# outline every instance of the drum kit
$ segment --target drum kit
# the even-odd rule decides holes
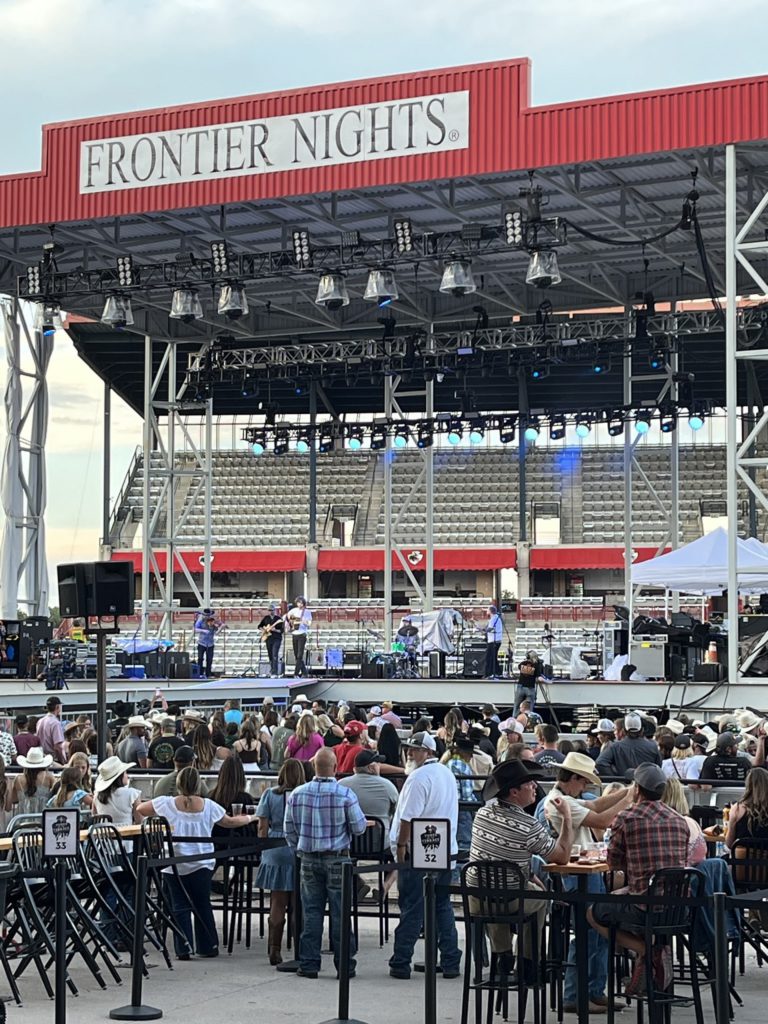
[[[383,674],[385,678],[405,679],[413,679],[422,678],[418,666],[416,637],[400,637],[392,642],[390,651],[376,653],[371,656],[370,660],[371,664],[381,664],[383,668]],[[371,637],[380,642],[384,642],[384,634],[366,627],[366,633]]]

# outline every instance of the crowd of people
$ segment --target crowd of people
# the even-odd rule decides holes
[[[15,732],[0,731],[0,801],[6,819],[52,807],[77,807],[123,826],[161,815],[180,838],[175,852],[213,854],[213,846],[183,840],[214,838],[231,830],[285,842],[262,852],[255,885],[270,892],[268,954],[271,965],[281,964],[283,935],[294,888],[294,851],[299,852],[303,926],[299,943],[299,978],[317,978],[325,907],[329,906],[337,970],[341,926],[341,868],[357,837],[370,830],[373,846],[396,863],[400,916],[388,965],[392,978],[408,979],[424,913],[420,873],[411,868],[412,820],[436,817],[450,820],[452,854],[460,861],[506,860],[518,866],[533,887],[546,883],[546,864],[564,864],[579,850],[604,842],[607,861],[624,893],[642,895],[658,868],[700,865],[708,855],[704,836],[688,805],[684,788],[725,782],[745,789],[733,806],[722,838],[727,849],[745,838],[768,838],[767,721],[747,708],[706,721],[681,714],[662,723],[638,711],[596,721],[584,739],[564,735],[533,712],[530,701],[522,698],[515,714],[503,718],[493,704],[470,715],[451,707],[439,724],[424,716],[406,727],[389,700],[365,710],[349,702],[333,705],[301,694],[281,710],[267,697],[257,710],[246,711],[233,699],[209,715],[197,708],[156,707],[140,713],[118,701],[108,728],[108,757],[98,764],[96,735],[87,714],[65,719],[61,699],[52,695],[38,721],[18,715]],[[670,984],[669,949],[644,950],[642,909],[602,901],[603,875],[590,876],[589,1012],[606,1013],[607,937],[611,925],[635,959],[626,994],[640,992],[648,969],[660,988]],[[167,872],[169,899],[189,946],[199,957],[216,957],[219,943],[210,902],[216,864],[212,856]],[[459,876],[454,868],[435,879],[441,977],[458,977],[461,959],[450,889]],[[533,972],[530,947],[515,950],[508,925],[488,927],[490,945],[507,971]],[[565,980],[565,1010],[576,1009],[575,947],[570,948]],[[130,771],[149,768],[155,777],[150,800],[131,782]],[[544,925],[547,902],[528,899],[524,908]],[[257,799],[250,795],[255,775],[274,774]],[[187,960],[191,954],[176,935],[176,955]],[[354,938],[350,935],[350,975],[356,971]],[[22,770],[13,778],[5,772],[13,764]]]

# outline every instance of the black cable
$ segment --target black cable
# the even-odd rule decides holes
[[[644,246],[656,242],[681,229],[683,224],[682,218],[672,226],[653,236],[642,238],[618,240],[597,234],[590,231],[569,220],[566,221],[569,228],[574,230],[579,234],[591,240],[609,245],[618,246],[637,245]]]
[[[724,327],[724,314],[718,298],[700,226],[695,201],[691,211],[691,217],[697,249],[710,299]]]

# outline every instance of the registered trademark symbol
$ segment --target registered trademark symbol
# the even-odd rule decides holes
[[[456,141],[459,139],[460,135],[459,131],[456,129],[452,129],[449,133],[449,137],[450,141]]]

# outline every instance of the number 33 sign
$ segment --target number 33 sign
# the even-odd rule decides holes
[[[46,858],[64,858],[76,856],[78,850],[79,836],[79,810],[75,808],[60,808],[43,811],[43,853]]]
[[[434,871],[446,871],[450,869],[451,863],[450,859],[451,851],[450,821],[446,819],[436,819],[414,818],[411,822],[411,866],[416,869]]]

